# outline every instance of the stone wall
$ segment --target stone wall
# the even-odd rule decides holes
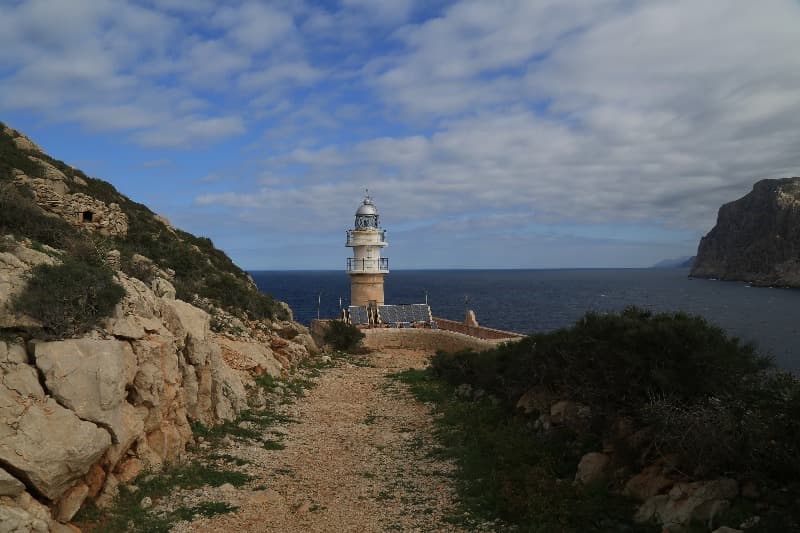
[[[43,210],[56,215],[75,227],[82,227],[92,231],[96,231],[104,235],[126,235],[128,228],[128,218],[117,203],[106,204],[102,201],[82,193],[70,193],[70,185],[81,178],[69,178],[56,168],[43,160],[30,156],[31,159],[41,165],[45,170],[45,178],[31,178],[18,169],[14,171],[16,181],[28,185],[34,193],[36,202]]]
[[[465,326],[466,330],[480,330],[480,334],[487,335],[483,338],[445,329],[403,328],[373,328],[360,330],[366,335],[363,343],[365,347],[377,350],[394,348],[420,350],[434,352],[441,350],[447,352],[453,352],[466,349],[475,350],[486,350],[491,349],[503,342],[509,342],[520,339],[521,335],[488,328],[471,328]],[[329,320],[313,320],[311,324],[311,335],[318,346],[323,346],[325,333]],[[489,338],[495,332],[504,334],[495,338]]]
[[[467,349],[481,351],[495,348],[500,341],[480,339],[456,332],[438,329],[396,328],[377,328],[363,330],[365,337],[363,343],[365,347],[378,350],[395,348],[428,351],[432,353],[437,351],[454,352]]]
[[[457,332],[481,339],[492,340],[521,338],[523,335],[516,333],[490,328],[479,326],[471,326],[463,323],[441,318],[433,318],[440,329]]]

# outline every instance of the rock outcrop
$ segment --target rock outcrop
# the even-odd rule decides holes
[[[762,180],[755,184],[752,191],[741,199],[724,205],[720,208],[716,225],[700,242],[697,257],[690,272],[692,277],[748,281],[758,285],[800,287],[800,177]]]
[[[50,157],[25,136],[0,123],[0,190],[17,192],[0,197],[0,210],[25,203],[24,209],[0,221],[0,531],[72,531],[67,524],[86,501],[102,507],[112,502],[121,484],[130,483],[145,470],[155,471],[181,456],[194,441],[192,423],[210,426],[235,419],[241,411],[264,400],[254,378],[266,372],[277,377],[317,350],[306,328],[284,318],[292,316],[287,306],[259,293],[251,279],[209,241],[177,230],[143,206],[130,201],[112,187]],[[104,262],[126,294],[113,308],[72,338],[53,337],[53,331],[14,305],[37,265],[83,260],[82,251]],[[206,283],[225,283],[225,298],[219,300],[219,291]],[[163,243],[163,250],[129,236],[151,235],[145,242]]]
[[[100,507],[109,503],[120,483],[130,482],[145,469],[156,469],[180,456],[193,440],[191,422],[211,425],[234,418],[248,406],[248,399],[258,402],[254,377],[266,373],[277,377],[317,350],[306,328],[289,321],[240,323],[243,329],[236,334],[211,331],[209,312],[175,298],[168,281],[159,277],[149,285],[118,270],[115,277],[127,292],[111,318],[86,337],[53,341],[20,337],[0,342],[0,419],[7,421],[0,425],[0,517],[25,531],[49,531],[58,521],[68,522],[85,501],[94,500]],[[10,309],[9,302],[24,284],[26,273],[36,264],[55,261],[52,256],[31,249],[23,243],[16,242],[0,255],[0,277],[8,289],[0,293],[0,309]],[[6,311],[2,326],[24,332],[30,320]]]

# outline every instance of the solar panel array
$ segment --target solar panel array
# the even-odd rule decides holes
[[[430,306],[426,304],[406,304],[402,305],[383,305],[378,307],[381,322],[385,324],[423,322],[428,323],[432,321]],[[349,306],[348,310],[351,324],[369,324],[367,308],[364,306]]]
[[[367,308],[362,306],[349,306],[348,311],[349,309],[350,320],[352,324],[367,324],[369,323],[368,319]]]
[[[379,310],[381,322],[386,323],[395,323],[406,322],[410,323],[419,322],[431,322],[431,313],[429,305],[425,304],[407,304],[405,305],[387,305],[379,306]]]

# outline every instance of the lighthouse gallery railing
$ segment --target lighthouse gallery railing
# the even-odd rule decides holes
[[[388,271],[389,267],[388,258],[354,258],[350,257],[347,262],[347,271],[350,272]]]

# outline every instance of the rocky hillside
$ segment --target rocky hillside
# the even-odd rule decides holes
[[[697,277],[749,281],[759,285],[800,287],[800,177],[781,179],[768,179],[757,182],[749,194],[720,208],[716,225],[700,242],[697,256],[690,275]]]
[[[117,192],[110,184],[90,177],[45,154],[28,138],[0,123],[0,420],[0,531],[75,531],[68,523],[81,506],[90,501],[101,507],[111,502],[121,483],[128,483],[144,470],[156,471],[182,455],[194,441],[193,428],[233,420],[241,410],[264,403],[254,379],[263,374],[278,376],[317,350],[305,327],[292,322],[288,306],[258,292],[251,279],[208,240],[175,229],[164,219]]]

